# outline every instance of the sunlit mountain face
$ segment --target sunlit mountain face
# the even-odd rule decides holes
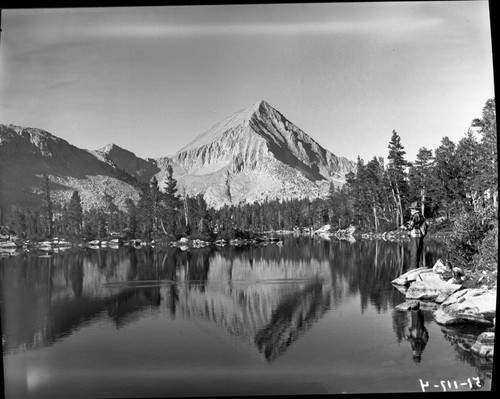
[[[265,101],[258,101],[248,108],[242,110],[227,118],[196,138],[173,156],[156,159],[163,171],[157,174],[159,182],[164,178],[166,165],[172,165],[176,176],[189,194],[203,193],[208,203],[216,207],[226,204],[261,201],[267,198],[298,198],[325,194],[331,182],[338,186],[343,184],[347,173],[354,170],[355,164],[345,158],[336,156],[324,148]]]

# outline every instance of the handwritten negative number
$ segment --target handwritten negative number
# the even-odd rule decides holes
[[[473,385],[472,379],[477,387],[481,387],[480,377],[468,378],[466,382],[461,382],[445,380],[441,380],[439,384],[433,384],[432,387],[436,388],[440,388],[444,391],[451,390],[455,389],[456,391],[460,387],[467,386],[472,389]],[[425,392],[425,389],[431,386],[429,382],[427,381],[424,382],[421,378],[420,380],[420,384],[423,392]]]

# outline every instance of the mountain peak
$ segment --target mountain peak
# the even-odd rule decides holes
[[[152,176],[159,171],[156,162],[152,160],[146,160],[137,156],[132,152],[121,147],[113,143],[110,143],[96,151],[91,151],[97,158],[133,176],[143,182],[148,182]]]
[[[260,109],[261,108],[273,108],[264,100],[258,100],[260,101],[256,101],[250,108],[256,110]]]
[[[217,124],[194,140],[170,158],[179,182],[192,195],[203,192],[208,203],[215,206],[225,203],[231,203],[260,201],[265,198],[283,198],[320,195],[329,188],[330,181],[338,185],[344,184],[346,174],[353,170],[355,164],[347,159],[336,156],[322,147],[309,136],[264,100],[259,100],[250,106],[235,113]]]
[[[204,133],[198,136],[192,141],[180,150],[177,153],[177,154],[204,146],[212,142],[218,138],[224,133],[233,129],[247,125],[256,117],[260,117],[264,115],[270,115],[278,112],[264,100],[260,100],[253,103],[250,107],[242,109],[218,123]]]
[[[264,100],[260,100],[256,102],[247,110],[250,110],[251,115],[270,115],[274,113],[279,112],[267,102]]]
[[[123,150],[122,148],[117,145],[113,143],[110,143],[106,145],[99,149],[97,150],[100,152],[106,153],[110,153],[113,150],[118,149]]]

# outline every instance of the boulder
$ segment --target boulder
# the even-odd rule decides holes
[[[412,283],[410,282],[414,282],[419,274],[427,272],[432,272],[432,268],[418,268],[416,269],[412,269],[405,273],[400,276],[392,281],[392,284],[401,285],[406,285]]]
[[[438,259],[435,264],[433,268],[433,272],[440,275],[443,280],[447,280],[453,277],[453,273],[452,268],[444,264],[444,262],[440,259]]]
[[[15,248],[18,246],[14,243],[16,242],[7,241],[5,242],[0,242],[0,248]]]
[[[401,311],[406,311],[419,310],[419,309],[424,311],[428,310],[430,311],[434,311],[440,306],[432,302],[426,302],[415,300],[409,300],[411,301],[406,301],[396,306],[395,309]]]
[[[315,234],[324,233],[330,233],[331,231],[331,225],[329,224],[327,224],[320,227],[320,228],[314,231]]]
[[[494,354],[494,346],[495,332],[484,332],[479,335],[475,343],[472,345],[471,350],[474,353],[479,356],[489,358],[489,357],[493,358]]]
[[[423,281],[438,280],[442,280],[440,275],[431,271],[429,272],[423,272],[417,275],[415,281]]]
[[[410,285],[410,286],[406,293],[406,299],[430,300],[439,303],[444,301],[453,293],[461,288],[461,285],[449,283],[440,279],[430,279],[423,281],[417,281]]]
[[[493,325],[493,321],[496,313],[496,291],[480,289],[465,289],[454,293],[447,298],[441,305],[439,309],[434,314],[434,318],[438,324],[447,325],[466,323],[471,323],[485,325]]]

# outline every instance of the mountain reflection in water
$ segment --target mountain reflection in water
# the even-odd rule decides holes
[[[57,254],[51,257],[41,257],[36,253],[27,253],[1,260],[0,281],[2,304],[3,352],[8,354],[51,345],[105,314],[117,329],[155,313],[209,322],[222,335],[229,335],[245,342],[262,354],[269,363],[280,356],[332,308],[341,303],[346,296],[360,294],[362,310],[372,304],[378,311],[390,309],[401,302],[401,293],[387,288],[387,283],[403,270],[403,260],[406,256],[402,244],[359,242],[354,244],[343,242],[317,242],[312,246],[312,238],[305,237],[299,244],[285,242],[285,246],[238,248],[207,248],[185,251],[173,248],[159,249],[134,249],[126,247],[115,250],[84,250]]]

